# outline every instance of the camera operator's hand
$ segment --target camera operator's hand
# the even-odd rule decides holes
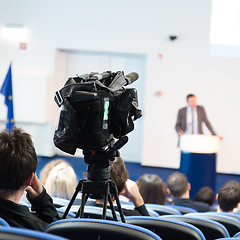
[[[36,173],[34,173],[30,184],[25,190],[27,193],[29,198],[32,199],[37,198],[43,191],[43,187],[41,182],[38,178]]]
[[[137,184],[133,181],[129,179],[128,179],[125,185],[125,187],[121,193],[121,195],[125,196],[126,197],[130,200],[132,201],[135,206],[135,207],[139,207],[143,205],[144,203],[143,199],[139,191]]]

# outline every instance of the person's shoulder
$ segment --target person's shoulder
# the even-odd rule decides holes
[[[195,209],[200,212],[205,212],[210,211],[210,205],[206,203],[197,201],[192,201],[192,203]]]
[[[187,107],[186,106],[181,108],[180,107],[179,112],[181,112],[186,111]]]
[[[200,105],[197,105],[197,108],[203,110],[204,110],[204,107]]]

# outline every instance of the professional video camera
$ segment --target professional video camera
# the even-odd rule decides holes
[[[56,92],[55,101],[60,108],[58,125],[54,135],[54,143],[58,148],[67,153],[74,154],[77,148],[83,149],[84,161],[88,164],[87,175],[87,180],[80,180],[75,193],[63,217],[65,218],[78,192],[82,189],[82,204],[77,215],[83,218],[83,211],[85,202],[90,195],[101,195],[105,198],[103,217],[106,217],[106,201],[109,200],[112,210],[114,216],[114,212],[110,195],[114,195],[119,208],[121,209],[115,183],[109,180],[110,174],[109,166],[119,154],[118,150],[129,140],[126,135],[134,129],[133,121],[141,117],[141,112],[138,108],[137,92],[135,88],[127,89],[123,87],[130,84],[138,79],[138,73],[131,73],[125,76],[122,71],[114,72],[107,71],[102,73],[91,73],[69,78],[62,89]],[[120,210],[122,220],[124,221],[124,217]],[[116,144],[114,138],[118,139]]]
[[[133,121],[141,116],[141,110],[137,109],[138,102],[136,89],[125,89],[123,86],[130,84],[139,78],[137,73],[130,73],[125,77],[122,71],[115,72],[105,72],[101,74],[95,73],[86,74],[68,79],[65,85],[60,91],[56,92],[55,100],[60,108],[60,116],[58,126],[54,136],[54,142],[57,147],[67,153],[74,154],[77,148],[83,149],[86,163],[91,164],[91,156],[94,151],[98,153],[105,152],[110,159],[114,158],[112,147],[114,146],[114,138],[120,139],[118,145],[128,140],[124,136],[134,129]]]

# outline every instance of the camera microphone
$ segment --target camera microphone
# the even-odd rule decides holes
[[[108,86],[111,91],[115,91],[118,90],[124,86],[128,85],[132,83],[138,79],[139,77],[139,75],[135,72],[130,73],[124,77],[123,72],[119,71],[118,71],[116,75],[109,86]]]
[[[128,85],[134,82],[135,81],[139,78],[139,75],[135,72],[131,72],[133,73],[129,73],[129,74],[125,76],[126,83],[127,82],[124,86]]]

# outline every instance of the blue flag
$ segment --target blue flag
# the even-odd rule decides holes
[[[10,64],[8,72],[4,81],[1,89],[0,92],[1,93],[5,96],[5,103],[8,109],[7,117],[7,121],[6,128],[10,130],[13,128],[14,124],[13,104],[12,89],[12,77],[11,68],[11,64]]]

